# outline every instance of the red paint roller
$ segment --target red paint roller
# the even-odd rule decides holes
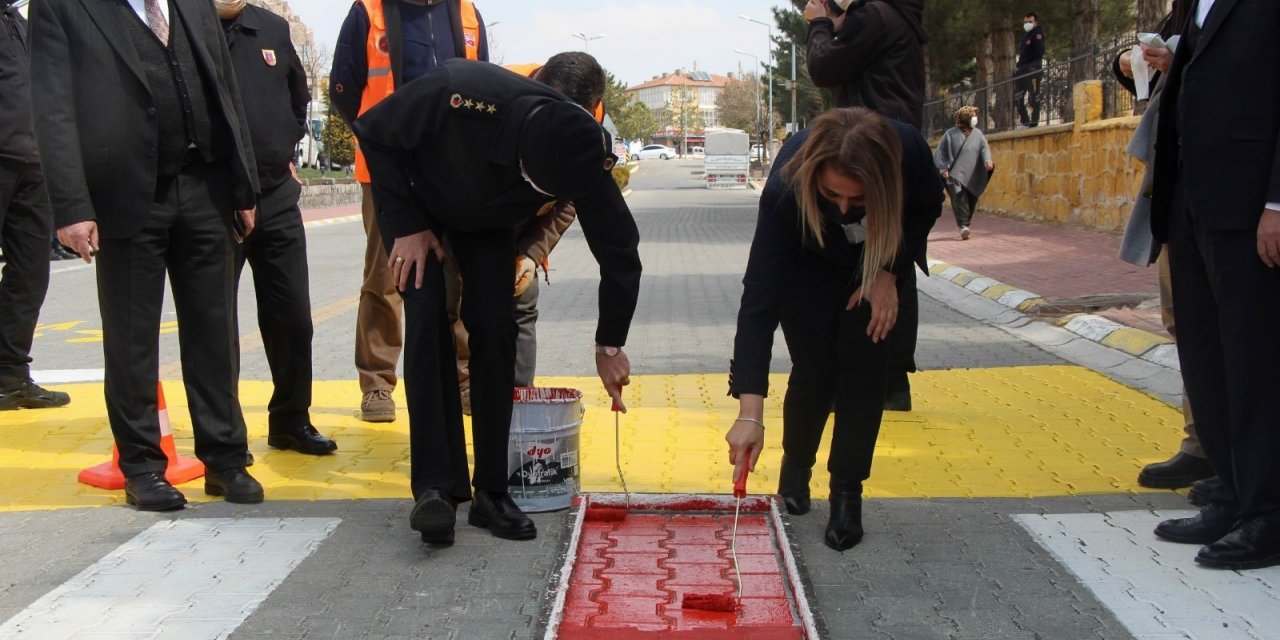
[[[618,400],[614,398],[611,409],[615,416],[615,463],[619,479],[624,491],[626,502],[625,508],[611,507],[598,507],[588,504],[584,517],[584,521],[609,522],[615,522],[624,520],[629,512],[630,498],[625,479],[620,463],[620,413],[622,408]]]
[[[735,481],[733,494],[736,500],[730,550],[737,582],[737,597],[721,594],[699,594],[687,593],[682,596],[681,608],[686,609],[719,612],[735,612],[741,603],[742,585],[742,580],[736,553],[736,534],[742,499],[746,497],[746,483],[748,472],[747,461],[743,459],[741,471]]]

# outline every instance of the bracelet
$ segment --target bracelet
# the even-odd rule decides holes
[[[766,429],[764,423],[760,420],[744,417],[740,417],[735,420],[735,422],[748,422],[753,423],[759,426],[762,430]]]

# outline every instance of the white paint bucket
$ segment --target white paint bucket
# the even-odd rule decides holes
[[[515,503],[525,512],[544,512],[568,508],[579,489],[579,432],[584,412],[581,392],[574,389],[521,387],[514,390],[512,419],[508,450],[508,490]]]

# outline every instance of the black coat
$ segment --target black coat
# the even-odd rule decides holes
[[[800,318],[806,315],[803,305],[843,305],[861,283],[857,276],[861,251],[846,241],[839,221],[829,215],[824,228],[825,248],[803,235],[800,214],[794,190],[782,179],[782,170],[811,133],[807,128],[789,139],[781,148],[760,200],[758,221],[743,282],[744,289],[738,317],[730,379],[730,393],[766,394],[774,333],[784,311]],[[889,268],[901,282],[916,265],[927,273],[926,248],[928,235],[941,211],[943,200],[942,186],[929,146],[916,129],[904,123],[892,121],[902,145],[903,217],[903,239],[897,259]]]
[[[158,144],[154,103],[146,82],[140,58],[127,35],[125,21],[133,9],[122,0],[41,0],[31,4],[31,43],[33,98],[39,108],[34,122],[57,228],[95,219],[102,238],[128,238],[140,230],[154,199],[157,180],[156,156]],[[170,29],[185,28],[202,75],[212,78],[219,109],[231,135],[232,201],[237,209],[250,209],[256,206],[257,179],[253,153],[227,46],[214,8],[209,0],[173,0]]]
[[[554,200],[537,192],[522,178],[517,151],[518,134],[526,116],[538,105],[569,99],[545,85],[485,62],[450,59],[405,85],[355,121],[353,128],[368,162],[378,214],[395,238],[427,230],[437,232],[513,229],[533,219],[541,211],[549,211]],[[602,170],[595,190],[574,200],[585,238],[601,269],[600,316],[597,343],[623,346],[636,303],[641,269],[637,250],[638,228],[615,182]]]
[[[1194,16],[1188,21],[1162,93],[1157,136],[1152,211],[1152,229],[1158,239],[1166,241],[1176,182],[1181,177],[1186,198],[1201,225],[1210,230],[1256,231],[1265,204],[1280,202],[1280,64],[1280,38],[1280,2],[1269,0],[1216,0],[1196,43],[1187,38],[1194,25]]]
[[[297,143],[307,131],[307,109],[310,98],[307,76],[291,39],[289,24],[285,19],[265,9],[248,4],[236,18],[223,22],[236,75],[242,89],[241,94],[252,142],[261,188],[265,191],[291,178],[289,166],[295,159]]]
[[[816,19],[808,27],[807,68],[815,85],[833,89],[837,107],[866,107],[880,114],[921,128],[926,92],[926,75],[923,45],[929,41],[922,23],[923,0],[871,0],[846,13],[841,31],[836,34],[832,20]]]
[[[0,62],[0,159],[25,163],[38,162],[38,155],[33,128],[26,21],[15,7],[9,6],[14,0],[0,3]]]

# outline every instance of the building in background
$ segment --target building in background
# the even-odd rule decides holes
[[[705,139],[705,129],[718,127],[717,98],[731,77],[696,70],[696,65],[694,70],[677,69],[673,72],[655,76],[649,81],[628,88],[625,93],[634,100],[645,105],[653,112],[659,126],[652,142],[670,145],[687,154],[688,147],[702,146]]]

